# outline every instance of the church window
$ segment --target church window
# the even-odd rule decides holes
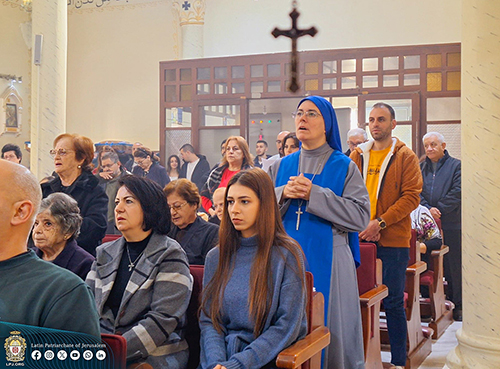
[[[383,78],[383,87],[395,87],[399,86],[399,75],[384,75]]]
[[[420,68],[420,56],[418,55],[411,55],[409,56],[404,56],[404,69],[416,69]]]
[[[457,71],[453,71],[455,72],[447,72],[447,90],[450,91],[459,91],[461,88],[461,72]]]
[[[190,84],[188,85],[181,85],[180,88],[180,100],[183,101],[191,101],[192,99],[192,88]]]
[[[202,84],[197,84],[197,93],[198,95],[209,94],[210,92],[210,84],[206,83]]]
[[[323,81],[323,90],[333,90],[337,88],[337,78],[324,78]]]
[[[378,86],[378,76],[376,75],[369,75],[367,76],[363,76],[363,88],[377,88]]]
[[[251,68],[251,78],[259,78],[263,77],[263,66],[261,65],[252,65]]]
[[[354,77],[342,77],[341,84],[341,88],[344,89],[351,89],[356,88],[356,77],[352,76]]]
[[[243,66],[232,66],[231,71],[232,71],[231,74],[233,79],[241,79],[245,78],[245,67]]]
[[[447,66],[450,67],[459,67],[461,64],[461,53],[457,52],[459,53],[448,53],[447,56]]]
[[[378,58],[364,58],[362,62],[362,70],[365,72],[373,71],[377,71],[378,69]]]
[[[175,102],[177,101],[176,86],[177,85],[166,85],[165,88],[165,101],[168,102]]]
[[[205,67],[204,67],[197,68],[197,79],[200,80],[206,80],[210,79],[210,68]]]
[[[399,68],[399,57],[397,56],[390,56],[388,57],[384,57],[383,60],[383,70],[398,70]]]
[[[227,67],[215,67],[214,70],[214,79],[226,79],[227,77]]]
[[[268,81],[267,86],[267,92],[280,92],[281,90],[281,81]]]
[[[263,82],[251,82],[251,93],[262,93],[263,91]]]
[[[279,64],[268,64],[267,67],[267,77],[280,77],[281,75],[281,65]]]
[[[441,54],[430,54],[428,55],[427,56],[427,68],[437,68],[441,67],[442,58]]]
[[[411,86],[420,85],[420,74],[405,74],[404,77],[404,86]]]
[[[441,91],[442,89],[442,75],[441,71],[436,73],[427,73],[427,91]]]
[[[313,91],[318,90],[319,85],[318,80],[319,79],[310,79],[305,81],[305,90],[308,91]]]
[[[191,81],[191,68],[182,68],[184,69],[180,69],[180,80],[183,81]]]
[[[356,72],[356,59],[345,59],[347,60],[342,60],[342,73],[347,73]]]
[[[240,105],[214,105],[212,106],[204,106],[200,107],[200,125],[208,127],[225,126],[233,126],[240,125]]]
[[[215,94],[226,94],[228,93],[227,84],[228,83],[215,83],[214,86]]]
[[[330,74],[337,73],[337,61],[323,61],[323,74]]]
[[[166,69],[165,72],[165,81],[168,82],[175,82],[176,80],[176,69]]]
[[[305,74],[308,75],[317,75],[318,73],[318,62],[306,62],[305,65]]]
[[[232,83],[232,87],[231,92],[234,94],[241,94],[245,93],[245,83]]]

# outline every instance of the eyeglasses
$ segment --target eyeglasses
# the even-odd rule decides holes
[[[188,203],[186,202],[185,202],[181,204],[168,205],[169,209],[172,210],[178,211],[184,206]]]
[[[49,152],[49,154],[53,157],[55,157],[57,155],[61,156],[65,156],[69,153],[71,152],[75,152],[74,150],[58,149],[59,150],[53,149],[52,148]]]
[[[317,112],[312,110],[305,112],[301,110],[300,110],[293,113],[292,112],[292,117],[296,119],[298,118],[299,119],[303,117],[304,116],[308,119],[314,119],[322,115]]]

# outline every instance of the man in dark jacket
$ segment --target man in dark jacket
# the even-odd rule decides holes
[[[108,224],[106,234],[122,234],[115,228],[114,210],[116,206],[115,201],[116,195],[119,188],[119,182],[121,178],[130,173],[123,167],[116,152],[105,152],[101,158],[101,164],[102,172],[95,174],[99,181],[99,186],[103,188],[108,198],[108,212],[107,218]]]
[[[180,150],[180,154],[184,162],[180,170],[179,174],[179,178],[185,178],[195,183],[198,188],[200,192],[207,179],[210,172],[210,166],[205,156],[196,154],[194,148],[191,144],[184,144]]]
[[[458,159],[451,157],[446,149],[446,144],[443,135],[437,132],[429,132],[422,138],[427,158],[420,164],[424,183],[421,195],[421,204],[429,209],[434,218],[440,218],[443,231],[444,242],[450,249],[449,253],[444,257],[444,271],[445,277],[448,282],[447,296],[455,305],[454,316],[455,320],[462,320],[462,299],[461,246],[461,163]]]

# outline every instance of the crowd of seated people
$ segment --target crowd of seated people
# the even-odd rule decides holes
[[[193,287],[189,265],[205,265],[200,315],[201,341],[200,368],[220,369],[272,367],[279,352],[305,336],[306,324],[304,266],[309,264],[309,249],[304,253],[298,239],[312,237],[305,224],[325,223],[328,233],[334,232],[327,249],[337,242],[343,242],[345,266],[340,267],[330,260],[332,273],[325,282],[326,296],[333,295],[327,315],[330,321],[330,309],[348,303],[334,300],[339,293],[355,296],[348,308],[352,329],[338,334],[330,327],[334,336],[325,359],[337,368],[363,367],[360,343],[359,308],[356,304],[355,274],[356,252],[347,233],[364,229],[368,220],[367,192],[357,168],[340,150],[335,114],[323,106],[323,98],[307,98],[299,104],[295,120],[297,133],[280,132],[280,158],[270,162],[270,172],[256,168],[246,140],[239,136],[228,137],[221,146],[222,160],[211,169],[204,156],[196,154],[190,144],[185,144],[179,155],[171,155],[163,168],[154,152],[140,143],[133,144],[133,162],[122,163],[119,154],[110,146],[103,146],[95,157],[93,141],[81,135],[64,133],[55,139],[50,153],[54,159],[54,172],[41,185],[41,206],[33,208],[24,228],[31,228],[29,249],[21,249],[5,259],[0,252],[0,274],[5,264],[21,256],[51,263],[52,267],[40,265],[56,275],[55,266],[69,270],[86,282],[79,293],[84,305],[90,296],[93,306],[88,312],[86,329],[66,318],[67,326],[49,325],[44,326],[96,334],[95,325],[100,324],[100,332],[123,335],[127,342],[127,364],[148,364],[155,368],[186,368],[190,350],[185,339],[186,313]],[[415,209],[413,223],[418,232],[418,240],[427,246],[423,259],[442,244],[442,238],[426,208]],[[324,208],[326,203],[341,204],[346,213],[350,202],[362,213],[357,220],[340,219],[338,225]],[[348,168],[340,181],[343,191],[333,190],[321,177],[322,170],[338,171],[338,162]],[[23,155],[7,144],[1,157],[19,163]],[[345,280],[347,275],[352,281],[345,291],[336,291],[335,278]],[[0,164],[0,170],[15,174],[19,169]],[[347,179],[356,177],[357,183],[346,193]],[[101,244],[105,234],[116,234],[116,240]],[[197,167],[197,158],[203,161],[203,172]],[[198,184],[184,177],[203,178]],[[34,319],[23,322],[36,325]],[[95,169],[91,161],[97,158]]]

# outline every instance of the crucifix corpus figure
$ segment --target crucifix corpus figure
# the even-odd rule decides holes
[[[305,35],[309,35],[312,37],[316,36],[317,30],[315,27],[303,30],[297,28],[297,20],[300,14],[297,10],[297,1],[293,1],[292,5],[294,10],[289,14],[292,20],[292,25],[291,29],[287,30],[281,30],[276,28],[272,31],[272,35],[276,38],[282,36],[289,37],[292,41],[291,68],[291,80],[289,85],[288,89],[294,93],[301,87],[298,84],[298,73],[297,69],[299,58],[297,50],[297,39]]]

